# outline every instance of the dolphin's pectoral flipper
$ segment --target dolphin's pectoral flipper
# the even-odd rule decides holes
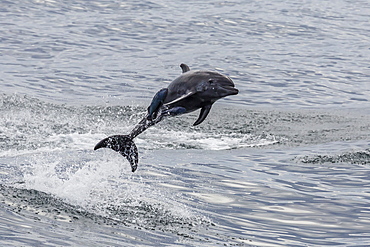
[[[131,137],[130,137],[126,135],[115,135],[106,138],[100,141],[94,148],[94,150],[96,150],[100,148],[110,148],[124,156],[129,162],[134,173],[137,168],[138,160],[138,151],[136,146]]]
[[[181,70],[182,68],[182,73],[184,73],[190,71],[190,70],[189,66],[183,63],[181,65],[180,63]]]
[[[148,108],[148,114],[147,119],[151,120],[152,119],[156,118],[159,108],[162,106],[164,101],[167,96],[168,90],[167,88],[163,88],[155,94],[149,107]]]
[[[213,104],[208,104],[210,105],[203,106],[201,109],[200,114],[198,118],[194,124],[192,125],[194,126],[198,125],[203,122],[209,113],[211,109],[212,105]]]
[[[173,107],[173,108],[163,111],[162,115],[165,115],[174,116],[182,114],[186,112],[186,108],[182,107]]]

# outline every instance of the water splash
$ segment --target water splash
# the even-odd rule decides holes
[[[196,209],[190,208],[182,202],[182,195],[172,195],[170,191],[161,189],[157,186],[155,177],[145,183],[140,176],[125,175],[120,157],[113,158],[107,151],[95,156],[93,152],[69,152],[63,151],[49,153],[39,153],[27,158],[29,165],[24,169],[23,182],[20,187],[29,191],[33,190],[45,193],[54,198],[59,198],[63,204],[73,205],[76,211],[102,218],[111,223],[120,224],[148,229],[158,229],[166,231],[176,232],[184,229],[191,229],[198,225],[210,225],[210,220],[198,213]],[[59,205],[58,209],[63,211],[64,205]]]
[[[93,106],[77,107],[47,103],[36,99],[18,95],[2,95],[0,99],[2,119],[0,121],[0,137],[1,141],[0,148],[4,151],[1,156],[9,156],[42,151],[65,150],[85,150],[92,149],[96,142],[109,135],[128,133],[142,117],[146,110],[142,107],[132,106]],[[136,142],[140,145],[139,149],[193,149],[218,150],[271,145],[279,142],[279,138],[274,135],[261,133],[257,134],[240,132],[240,128],[234,127],[240,125],[241,119],[235,117],[228,123],[223,119],[223,124],[215,123],[211,120],[200,127],[192,127],[193,115],[183,115],[183,116],[167,119],[162,123],[149,129],[137,138]],[[215,111],[213,115],[218,118],[219,113]]]

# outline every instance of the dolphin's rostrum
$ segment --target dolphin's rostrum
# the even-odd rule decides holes
[[[158,123],[166,116],[176,116],[182,114],[191,112],[201,108],[200,115],[193,125],[197,125],[203,122],[209,113],[213,103],[219,99],[230,95],[234,95],[238,94],[238,90],[230,78],[219,73],[210,71],[190,71],[190,68],[185,64],[180,64],[183,74],[171,82],[167,88],[163,88],[155,94],[149,107],[147,115],[140,121],[128,135],[113,135],[102,140],[95,146],[94,150],[105,147],[110,148],[127,158],[131,166],[133,172],[137,169],[138,161],[138,151],[133,139],[148,128]]]

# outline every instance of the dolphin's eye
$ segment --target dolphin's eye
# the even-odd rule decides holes
[[[211,79],[209,79],[209,83],[212,84],[215,82]]]

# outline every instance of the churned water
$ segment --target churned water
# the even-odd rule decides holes
[[[366,1],[117,1],[113,0],[99,1],[1,1],[0,6],[0,152],[0,246],[370,246],[370,241],[370,82],[370,3]],[[109,149],[93,150],[94,144],[108,135],[128,133],[144,115],[152,96],[181,73],[179,63],[186,63],[193,69],[215,70],[231,77],[241,93],[217,101],[205,122],[195,128],[191,125],[197,118],[197,113],[167,119],[138,136],[135,141],[139,149],[139,168],[132,174],[129,163],[118,154]]]

